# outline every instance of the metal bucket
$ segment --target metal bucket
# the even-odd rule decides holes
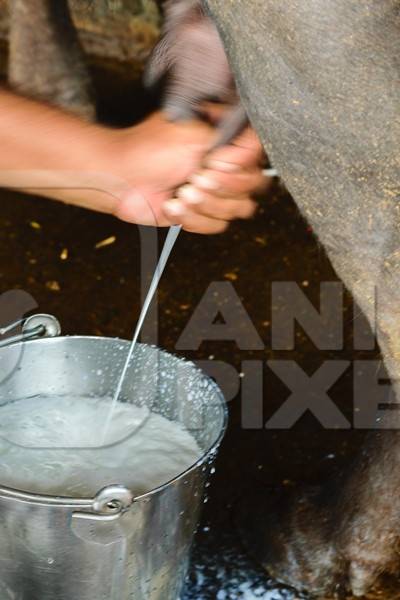
[[[122,394],[124,400],[149,405],[152,410],[172,420],[179,421],[192,433],[204,453],[202,458],[187,471],[161,487],[139,497],[116,481],[90,498],[77,498],[45,496],[0,486],[0,599],[9,600],[178,600],[187,570],[190,549],[203,501],[204,487],[226,427],[226,406],[218,387],[192,364],[149,346],[139,345]],[[55,397],[70,394],[105,396],[113,392],[130,343],[114,339],[94,337],[56,337],[16,343],[0,348],[0,409],[9,402],[38,395]],[[38,335],[46,334],[43,328]]]

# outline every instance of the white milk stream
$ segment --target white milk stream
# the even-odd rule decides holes
[[[101,399],[82,397],[37,397],[13,402],[0,408],[0,485],[31,492],[77,497],[92,497],[102,488],[111,484],[124,484],[138,496],[166,483],[193,465],[201,457],[201,451],[194,438],[180,423],[171,421],[147,409],[126,403],[119,403],[115,406],[105,442],[107,446],[103,446],[103,426],[109,411],[111,398]]]
[[[159,283],[177,239],[181,231],[182,227],[178,225],[170,227],[151,283],[142,308],[134,333],[131,345],[117,385],[109,412],[105,420],[103,427],[103,441],[106,439],[112,422],[119,398],[121,394],[124,382],[131,363],[138,338],[152,301],[155,294],[158,288]]]

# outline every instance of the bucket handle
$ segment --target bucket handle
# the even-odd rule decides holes
[[[61,326],[58,320],[54,316],[47,314],[36,314],[26,318],[16,321],[0,329],[0,337],[5,335],[11,332],[18,327],[22,325],[22,331],[20,333],[0,341],[0,348],[9,346],[16,343],[41,338],[51,338],[59,336],[61,333]]]

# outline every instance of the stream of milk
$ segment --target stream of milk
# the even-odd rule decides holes
[[[110,409],[111,398],[69,397],[36,397],[12,402],[0,408],[0,485],[31,492],[77,497],[92,497],[103,487],[112,484],[124,484],[136,495],[143,494],[169,481],[193,465],[200,457],[201,451],[195,439],[180,423],[171,421],[143,407],[120,402],[115,406],[105,442],[107,446],[103,446],[103,426]]]
[[[155,294],[158,288],[160,280],[167,264],[170,255],[174,247],[182,228],[180,225],[170,227],[152,280],[141,310],[127,357],[119,378],[108,414],[103,427],[103,441],[105,440],[112,423],[119,398],[121,394],[124,382],[129,369],[134,352],[142,327]]]

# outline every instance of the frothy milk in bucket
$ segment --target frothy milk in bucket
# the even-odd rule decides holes
[[[201,457],[201,451],[193,436],[178,422],[174,422],[143,407],[119,402],[113,411],[113,418],[108,431],[106,441],[102,439],[103,425],[109,410],[111,399],[99,399],[87,397],[37,397],[11,402],[1,409],[0,432],[0,485],[37,493],[78,497],[92,497],[102,488],[113,483],[124,484],[136,495],[141,495],[166,483],[193,465]]]

